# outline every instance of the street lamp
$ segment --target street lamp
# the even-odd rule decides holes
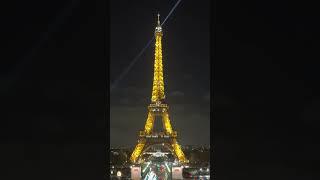
[[[122,175],[121,171],[117,171],[117,177],[121,177]]]

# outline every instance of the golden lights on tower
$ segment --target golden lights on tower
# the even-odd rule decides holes
[[[168,109],[169,109],[168,105],[164,103],[165,96],[164,87],[163,69],[162,54],[162,30],[159,18],[160,15],[158,13],[158,18],[157,25],[155,29],[155,51],[154,70],[154,74],[152,90],[151,103],[148,107],[148,114],[144,129],[144,131],[140,131],[138,143],[135,148],[131,155],[130,159],[133,163],[137,163],[137,161],[140,156],[146,148],[154,143],[153,140],[148,139],[148,137],[155,137],[159,138],[158,133],[153,133],[154,122],[156,116],[161,116],[164,130],[163,134],[170,138],[166,140],[160,138],[159,140],[169,145],[172,149],[179,161],[183,163],[187,163],[188,161],[185,156],[180,146],[177,141],[176,136],[177,138],[177,132],[173,130],[169,117]]]
[[[155,30],[155,41],[156,39],[155,46],[155,54],[154,71],[154,75],[153,84],[151,101],[154,102],[160,101],[164,99],[165,99],[164,87],[163,72],[162,52],[162,29],[160,24],[159,15],[158,13],[158,22],[157,26]]]

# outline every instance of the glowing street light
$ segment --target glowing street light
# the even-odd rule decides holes
[[[123,176],[122,175],[121,171],[117,171],[117,176],[119,177]]]

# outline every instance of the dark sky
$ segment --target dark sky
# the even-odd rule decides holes
[[[102,179],[105,173],[106,141],[106,78],[106,27],[106,5],[94,2],[86,4],[77,0],[57,1],[36,1],[10,1],[5,4],[1,4],[1,40],[2,45],[0,68],[0,102],[1,106],[0,115],[0,155],[2,172],[0,175],[0,179]]]
[[[210,39],[210,12],[209,1],[203,1],[200,3],[195,3],[190,0],[183,0],[178,6],[163,27],[163,51],[164,71],[166,99],[170,107],[170,117],[174,129],[178,131],[181,144],[204,144],[209,145],[210,141],[210,53]],[[120,1],[112,0],[110,5],[111,11],[111,22],[110,26],[111,30],[110,70],[111,82],[115,80],[154,35],[154,30],[156,23],[157,13],[159,12],[163,21],[166,16],[177,1]],[[154,44],[153,42],[124,78],[119,83],[116,89],[111,93],[110,116],[110,122],[111,146],[132,146],[136,144],[138,131],[143,129],[147,114],[147,107],[150,103],[153,74],[154,52]]]
[[[319,161],[319,154],[320,146],[316,141],[315,136],[318,129],[320,114],[319,82],[320,78],[319,47],[319,26],[317,22],[319,17],[318,11],[314,5],[306,3],[296,3],[292,1],[216,1],[216,19],[214,47],[214,107],[214,139],[217,179],[257,179],[261,180],[274,179],[313,179],[320,174],[315,172],[314,163]]]

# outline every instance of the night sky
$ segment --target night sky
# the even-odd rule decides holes
[[[210,12],[209,1],[203,1],[195,4],[192,0],[184,0],[178,6],[163,26],[163,52],[164,72],[165,90],[167,103],[170,107],[169,114],[174,129],[178,132],[181,144],[209,145],[210,141],[210,44]],[[160,13],[161,20],[164,20],[176,1],[120,1],[112,0],[110,6],[110,28],[111,32],[110,53],[110,73],[111,83],[115,81],[133,59],[142,49],[153,36],[158,12]],[[111,94],[110,113],[110,143],[111,147],[122,146],[135,146],[138,136],[138,131],[143,129],[148,112],[147,107],[150,103],[153,75],[154,51],[154,43],[152,43],[142,56],[118,85]],[[124,2],[127,6],[122,6]]]

